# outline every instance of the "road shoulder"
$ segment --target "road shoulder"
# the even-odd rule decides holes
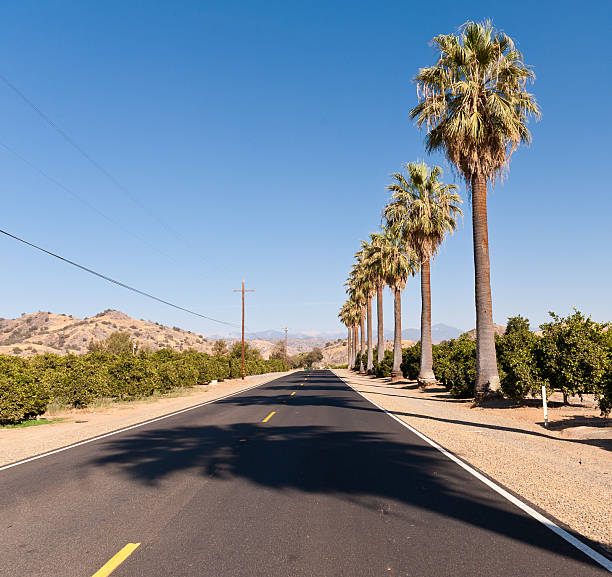
[[[606,496],[612,494],[612,457],[605,438],[574,439],[544,429],[538,425],[514,418],[508,410],[471,408],[468,403],[448,401],[437,388],[424,392],[412,383],[391,384],[386,380],[357,375],[347,370],[333,371],[366,397],[479,470],[579,533],[603,547],[608,553],[612,552],[612,530],[609,522],[612,517],[612,504]]]

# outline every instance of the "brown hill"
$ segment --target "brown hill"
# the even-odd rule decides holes
[[[152,349],[169,348],[180,351],[190,349],[210,353],[214,340],[195,333],[149,321],[135,319],[119,311],[109,309],[92,317],[81,319],[70,315],[41,312],[22,315],[15,319],[0,319],[0,354],[7,354],[25,356],[41,353],[65,354],[69,353],[82,354],[87,352],[89,343],[93,340],[97,341],[106,339],[111,333],[119,331],[128,333],[140,346]],[[288,354],[292,356],[301,352],[309,352],[315,347],[320,347],[324,355],[323,364],[327,366],[346,363],[346,339],[329,342],[317,337],[311,338],[288,338]],[[249,339],[248,344],[258,349],[264,358],[268,359],[279,340]],[[391,349],[393,345],[392,341],[385,341],[385,349]],[[411,346],[415,341],[402,341],[402,346]],[[238,339],[227,338],[228,347]]]
[[[504,334],[506,330],[506,326],[500,325],[493,323],[493,326],[495,335],[502,335]],[[475,340],[476,338],[476,329],[471,329],[473,330],[468,331],[465,333],[470,339]]]
[[[209,352],[213,344],[201,335],[175,327],[171,328],[154,322],[134,319],[119,311],[108,310],[89,318],[81,319],[68,315],[43,312],[25,314],[17,319],[0,319],[0,353],[17,354],[24,356],[44,352],[51,352],[59,354],[73,353],[80,354],[85,353],[91,340],[103,340],[115,331],[128,332],[140,345],[155,349],[169,347],[177,350],[194,349],[204,352]]]
[[[199,334],[183,330],[178,327],[168,327],[154,322],[135,319],[119,311],[107,310],[92,317],[82,319],[69,315],[41,312],[23,315],[15,319],[0,319],[0,353],[24,356],[47,352],[59,354],[75,353],[82,354],[87,352],[89,343],[93,340],[102,340],[117,331],[126,332],[142,347],[147,347],[153,350],[167,347],[176,350],[194,349],[203,352],[210,353],[214,341]],[[311,350],[315,346],[306,339],[290,339],[288,346],[289,355]],[[258,349],[264,358],[268,358],[277,342],[260,339],[249,340],[249,344]],[[229,346],[238,339],[228,337],[227,342]]]

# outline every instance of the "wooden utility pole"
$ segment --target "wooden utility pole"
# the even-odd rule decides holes
[[[285,342],[284,340],[285,348],[285,352],[284,357],[285,355],[285,364],[287,364],[288,355],[287,346],[287,337],[288,329],[289,328],[285,327],[281,330],[284,330],[285,334]]]
[[[233,290],[233,292],[242,292],[242,360],[241,377],[244,381],[245,375],[246,377],[245,370],[245,292],[256,292],[253,290],[245,290],[245,282],[243,279],[242,284],[242,288]]]

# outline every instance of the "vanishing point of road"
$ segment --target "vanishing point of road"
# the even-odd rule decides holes
[[[215,402],[0,471],[0,576],[15,577],[167,577],[236,577],[519,576],[568,577],[606,575],[606,570],[358,394],[330,371],[297,372]]]

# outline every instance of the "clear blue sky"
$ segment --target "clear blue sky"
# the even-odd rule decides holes
[[[543,121],[532,125],[533,145],[514,154],[509,178],[490,195],[489,208],[495,322],[520,312],[538,325],[550,310],[566,313],[575,305],[599,320],[612,320],[610,235],[611,187],[609,179],[612,72],[608,50],[612,4],[606,0],[576,2],[272,2],[5,2],[0,27],[0,71],[64,129],[178,235],[168,230],[106,179],[0,82],[1,141],[113,218],[120,226],[105,220],[0,147],[0,176],[3,198],[0,226],[86,265],[182,305],[225,320],[240,320],[238,289],[242,278],[258,292],[249,297],[248,327],[255,330],[288,326],[293,330],[338,330],[336,314],[344,299],[343,283],[360,239],[377,229],[390,175],[406,161],[424,159],[423,138],[408,119],[417,94],[411,80],[419,67],[434,63],[432,36],[453,31],[466,20],[490,18],[516,40],[538,76],[532,89],[543,109]],[[0,238],[2,269],[0,317],[41,310],[89,316],[107,308],[209,334],[226,330],[114,287],[5,238]],[[442,250],[433,269],[433,320],[468,329],[474,326],[473,269],[469,204],[465,206],[467,218]],[[419,326],[418,279],[406,290],[404,326]]]

